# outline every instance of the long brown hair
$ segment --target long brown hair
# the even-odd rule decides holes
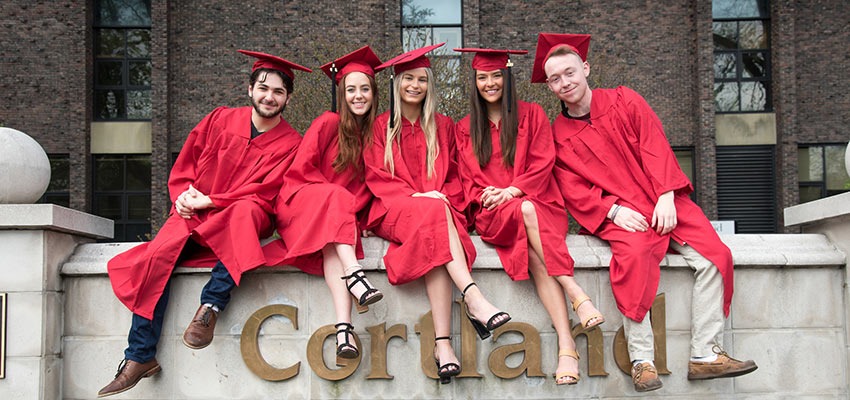
[[[476,82],[477,78],[477,70],[473,70],[471,82],[470,97],[470,112],[469,127],[473,149],[480,166],[484,167],[489,163],[492,152],[492,144],[486,102],[481,96],[478,91]],[[507,80],[512,78],[507,69],[501,69],[503,80],[503,89],[510,85],[511,97],[510,112],[508,112],[508,103],[504,90],[501,99],[501,126],[500,139],[503,164],[510,167],[514,164],[518,126],[516,92],[514,83],[507,85]]]
[[[372,126],[377,115],[377,107],[379,100],[379,93],[374,77],[367,75],[372,93],[372,102],[369,110],[359,125],[356,116],[352,113],[345,98],[345,81],[350,73],[342,77],[337,88],[337,100],[340,105],[338,113],[340,117],[338,128],[338,153],[333,165],[335,172],[340,173],[353,164],[355,170],[355,174],[363,178],[363,165],[359,162],[362,156],[363,149],[371,144],[372,136]]]
[[[438,146],[436,134],[436,119],[435,115],[438,104],[438,96],[436,92],[436,84],[434,81],[434,75],[430,67],[426,67],[425,71],[427,78],[427,88],[425,98],[422,103],[422,112],[420,118],[420,125],[425,135],[427,155],[426,157],[427,173],[427,179],[431,179],[435,171],[436,159],[438,155]],[[386,145],[384,157],[384,165],[391,174],[394,175],[394,165],[392,149],[392,144],[394,140],[400,141],[400,135],[402,122],[401,99],[401,83],[404,73],[394,78],[393,89],[395,93],[394,100],[394,111],[390,118],[393,118],[394,124],[392,129],[387,125],[386,141]]]

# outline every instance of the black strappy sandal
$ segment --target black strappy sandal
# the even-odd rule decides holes
[[[435,363],[438,369],[438,375],[440,379],[440,384],[447,384],[451,382],[451,377],[456,376],[460,374],[460,366],[456,363],[448,363],[441,365],[435,354]],[[451,336],[445,336],[441,337],[436,337],[434,342],[441,340],[451,340]],[[454,369],[450,369],[453,365]],[[436,343],[435,348],[436,350]]]
[[[375,303],[383,298],[383,294],[377,289],[370,285],[362,269],[360,269],[348,275],[340,278],[346,281],[353,278],[353,282],[347,283],[347,288],[357,303],[357,305],[361,307],[370,305]],[[352,292],[352,288],[360,282],[367,290],[361,294],[359,298],[355,297],[354,293]]]
[[[466,316],[472,324],[481,340],[484,340],[491,336],[490,332],[510,321],[511,317],[505,312],[498,312],[489,318],[486,325],[470,314],[467,306],[466,311]],[[472,282],[463,289],[462,293],[462,297],[465,298],[465,293],[473,286],[477,286],[475,282]],[[502,321],[495,322],[497,318],[502,316],[508,317],[501,320]]]
[[[354,335],[353,329],[354,327],[349,323],[342,322],[334,325],[337,330],[336,339],[336,343],[337,347],[336,354],[339,358],[352,359],[359,357],[359,351],[351,341],[349,341],[349,337]],[[338,333],[344,332],[345,341],[341,345],[338,339]]]

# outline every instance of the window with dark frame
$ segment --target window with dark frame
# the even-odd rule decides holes
[[[799,192],[799,203],[803,203],[845,192],[850,191],[850,181],[845,168],[845,160],[846,144],[819,144],[815,145],[798,145],[798,170]]]
[[[114,241],[148,241],[151,230],[150,216],[151,212],[151,158],[149,154],[106,154],[93,156],[93,176],[94,180],[93,201],[93,210],[95,214],[115,221],[115,230]]]
[[[770,20],[768,0],[712,0],[714,56],[714,87],[715,109],[717,113],[760,112],[772,110],[770,47]]]
[[[94,5],[93,39],[94,49],[94,111],[93,119],[99,121],[119,121],[150,120],[152,111],[151,94],[151,4],[150,0],[95,0]]]
[[[438,43],[447,42],[445,47],[449,50],[463,46],[462,0],[401,0],[401,23],[402,35],[401,35],[403,50],[406,51]]]
[[[70,207],[70,163],[69,154],[48,154],[48,159],[50,163],[51,176],[47,190],[39,201],[39,203],[47,203],[54,204],[66,207]]]

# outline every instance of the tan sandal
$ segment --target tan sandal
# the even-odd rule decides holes
[[[581,323],[585,330],[589,330],[598,326],[605,322],[604,318],[601,313],[597,312],[581,320]],[[574,300],[572,306],[578,316],[578,312],[577,310],[581,304],[591,300],[589,296],[585,295]],[[596,318],[596,322],[591,324],[589,322],[595,318]]]
[[[580,376],[578,370],[574,373],[570,372],[566,372],[558,373],[553,374],[557,385],[572,385],[577,384],[580,379]],[[559,350],[558,357],[569,357],[573,358],[578,361],[579,359],[579,354],[574,350],[567,349]],[[562,382],[560,380],[565,377],[570,377],[574,380],[569,380]]]

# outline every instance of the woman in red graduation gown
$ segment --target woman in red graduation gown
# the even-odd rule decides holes
[[[291,264],[310,274],[323,275],[332,295],[337,321],[337,356],[344,358],[356,358],[359,352],[353,339],[353,327],[351,323],[351,296],[362,307],[379,301],[383,296],[379,290],[372,287],[357,260],[364,257],[360,241],[361,224],[359,216],[364,217],[372,196],[365,183],[362,150],[370,141],[379,98],[373,70],[381,62],[368,45],[321,67],[335,83],[334,95],[340,106],[339,112],[329,111],[316,118],[305,134],[292,165],[285,174],[284,183],[275,206],[278,231],[281,237],[263,248],[270,265]]]
[[[454,49],[458,51],[477,53],[472,61],[473,73],[470,94],[470,114],[457,123],[457,152],[471,222],[484,241],[495,245],[504,269],[513,280],[526,280],[531,272],[540,298],[551,318],[558,334],[559,362],[556,377],[556,384],[573,384],[578,382],[578,358],[571,332],[564,294],[565,289],[585,329],[593,328],[605,321],[573,277],[573,262],[565,243],[568,226],[568,218],[561,195],[552,174],[555,157],[552,134],[548,118],[540,105],[517,101],[510,68],[509,53],[528,53],[524,51],[478,49]]]
[[[435,358],[442,383],[450,382],[451,376],[460,374],[460,367],[450,341],[452,282],[462,291],[469,310],[468,316],[482,338],[489,336],[491,331],[507,322],[510,318],[487,301],[471,278],[470,267],[475,257],[474,247],[465,229],[466,221],[461,211],[465,208],[464,194],[458,175],[455,154],[454,125],[451,119],[435,112],[436,102],[435,84],[426,53],[444,44],[440,44],[411,51],[385,63],[378,68],[394,66],[395,77],[391,95],[391,111],[378,116],[373,129],[375,135],[371,146],[364,154],[367,184],[376,197],[371,209],[369,221],[376,223],[375,233],[391,242],[384,260],[390,283],[398,285],[424,277],[433,317],[435,333]]]

